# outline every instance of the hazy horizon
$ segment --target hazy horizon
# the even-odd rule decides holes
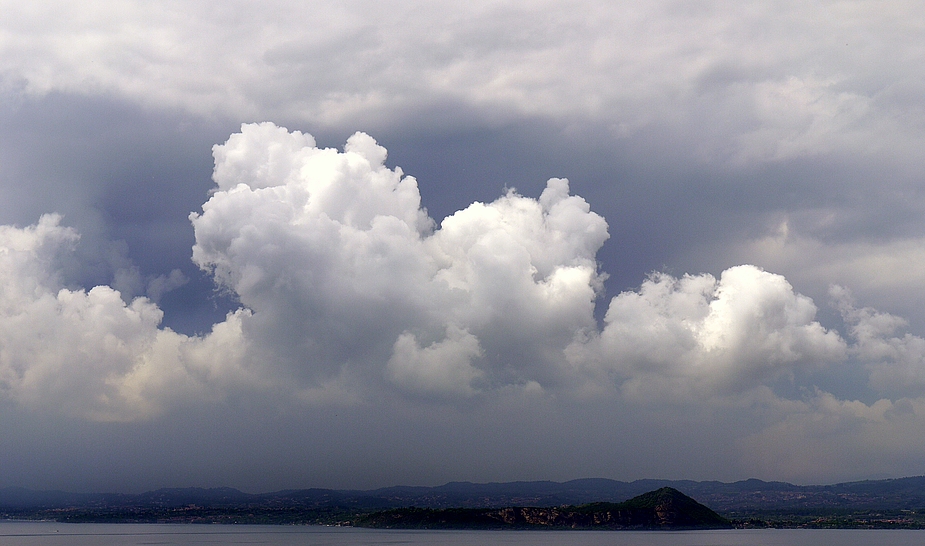
[[[914,2],[853,3],[611,2],[297,2],[16,2],[0,0],[0,363],[0,487],[134,493],[164,487],[234,487],[246,492],[304,488],[371,489],[387,486],[600,478],[782,481],[812,485],[925,474],[925,116],[925,12]]]
[[[682,482],[707,483],[712,482],[731,484],[756,480],[765,483],[782,483],[798,487],[823,487],[853,483],[873,481],[884,481],[901,480],[907,478],[918,478],[924,476],[906,476],[898,478],[887,478],[880,480],[862,480],[843,482],[811,483],[794,483],[777,480],[762,480],[755,478],[748,478],[733,481],[707,480],[668,479],[658,478],[640,478],[633,480],[617,480],[606,478],[586,477],[560,481],[546,480],[521,480],[506,482],[474,482],[453,480],[437,484],[395,484],[370,488],[307,487],[297,488],[288,488],[269,490],[246,490],[238,488],[218,485],[208,486],[190,486],[156,487],[148,489],[133,491],[73,491],[53,489],[35,489],[18,486],[10,486],[0,487],[0,490],[9,489],[21,489],[41,493],[59,493],[97,495],[118,494],[135,495],[165,490],[220,490],[231,489],[249,495],[260,495],[293,491],[317,489],[321,490],[340,491],[371,492],[396,488],[435,489],[456,484],[461,484],[475,486],[490,486],[514,484],[527,484],[550,483],[562,485],[574,482],[593,480],[607,480],[627,484],[642,482],[667,482],[671,483]]]

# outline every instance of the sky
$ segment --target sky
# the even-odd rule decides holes
[[[925,11],[914,1],[439,1],[17,1],[0,1],[0,487],[133,493],[163,487],[234,487],[250,492],[314,487],[371,489],[380,486],[579,478],[733,480],[752,478],[813,484],[925,474]]]

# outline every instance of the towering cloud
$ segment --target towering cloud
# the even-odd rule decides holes
[[[502,385],[557,382],[564,349],[577,333],[594,327],[593,302],[602,285],[594,255],[608,236],[605,221],[581,198],[569,195],[568,181],[552,178],[538,201],[511,192],[491,204],[476,203],[444,220],[438,229],[421,207],[416,180],[384,166],[386,151],[367,135],[358,132],[349,139],[343,153],[315,147],[311,137],[266,124],[246,125],[224,145],[215,147],[217,191],[192,220],[196,236],[193,258],[254,313],[245,320],[245,331],[289,373],[309,384],[327,382],[345,373],[383,375],[400,388],[429,394],[468,394]]]

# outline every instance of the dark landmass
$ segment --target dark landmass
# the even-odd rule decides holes
[[[712,481],[701,482],[682,480],[643,480],[625,482],[603,479],[587,479],[564,482],[518,482],[481,484],[454,482],[436,487],[392,487],[366,491],[320,489],[288,490],[258,494],[245,493],[232,488],[197,488],[161,489],[140,494],[81,494],[56,491],[36,491],[20,488],[0,488],[0,518],[96,522],[156,522],[267,523],[349,525],[362,516],[412,506],[422,510],[459,509],[505,509],[531,507],[577,507],[594,503],[621,503],[650,491],[669,486],[698,501],[740,527],[891,528],[925,528],[925,476],[898,479],[852,482],[830,485],[800,486],[782,482],[767,482],[753,479],[731,483]]]
[[[674,488],[665,487],[619,503],[598,502],[584,505],[540,508],[534,507],[429,509],[425,508],[405,508],[373,513],[356,519],[353,524],[358,526],[380,528],[429,529],[593,529],[620,530],[664,530],[732,528],[732,523]]]

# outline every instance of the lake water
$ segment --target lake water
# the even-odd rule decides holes
[[[525,546],[876,546],[925,545],[925,531],[897,530],[738,530],[671,532],[595,531],[422,531],[376,530],[306,526],[171,525],[167,524],[63,524],[48,522],[22,522],[0,521],[0,543],[4,546],[60,546],[213,545],[258,544],[274,546],[298,545],[303,546],[483,546],[502,545]]]

